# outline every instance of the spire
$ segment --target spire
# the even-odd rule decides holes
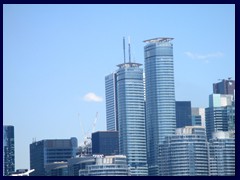
[[[123,47],[124,59],[124,63],[126,63],[125,50],[125,37],[123,37]]]
[[[129,53],[129,63],[131,63],[131,55],[130,42],[130,37],[128,37],[128,41]]]

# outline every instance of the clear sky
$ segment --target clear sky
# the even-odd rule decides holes
[[[81,144],[84,135],[81,125],[86,133],[92,131],[93,123],[97,111],[98,117],[96,124],[96,130],[106,130],[105,95],[105,76],[117,69],[116,65],[123,62],[122,36],[131,37],[132,56],[136,62],[144,64],[143,40],[158,37],[173,37],[174,51],[175,84],[176,100],[190,100],[193,107],[208,107],[208,95],[212,93],[212,84],[221,79],[231,77],[235,80],[235,5],[3,5],[3,125],[15,125],[15,153],[16,169],[23,168],[30,168],[29,157],[29,145],[35,137],[36,140],[77,137]]]

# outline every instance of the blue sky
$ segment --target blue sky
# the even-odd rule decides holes
[[[84,134],[80,125],[84,126],[85,132],[91,132],[96,112],[98,112],[98,118],[96,124],[96,130],[106,130],[105,111],[105,92],[104,77],[118,68],[115,66],[123,62],[122,36],[131,36],[132,56],[136,62],[144,64],[143,40],[158,37],[173,37],[174,51],[175,85],[176,100],[190,100],[193,107],[208,107],[208,95],[212,93],[212,84],[221,79],[231,77],[235,80],[235,5],[92,5],[3,5],[3,125],[15,125],[15,143],[16,169],[23,168],[29,168],[29,145],[35,137],[35,140],[77,137],[80,144]]]

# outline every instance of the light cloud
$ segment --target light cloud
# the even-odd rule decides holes
[[[90,92],[86,94],[83,98],[85,101],[92,102],[102,102],[103,100],[103,98],[99,96],[98,96],[94,93]]]
[[[221,52],[217,52],[205,54],[201,54],[189,52],[187,52],[183,53],[192,59],[196,59],[205,60],[211,58],[218,58],[223,57],[224,54]]]

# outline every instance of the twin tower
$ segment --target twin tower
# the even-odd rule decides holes
[[[174,39],[162,37],[143,41],[147,44],[144,46],[145,72],[140,67],[142,64],[131,61],[130,41],[128,44],[129,54],[129,62],[126,62],[125,51],[125,39],[123,39],[124,63],[117,65],[119,69],[105,77],[106,110],[107,124],[107,130],[114,130],[119,132],[119,153],[127,156],[127,162],[130,167],[131,175],[138,175],[142,176],[147,175],[158,175],[159,167],[158,158],[159,146],[163,143],[165,136],[167,136],[175,134],[176,123],[175,112],[175,98],[174,77],[173,54],[173,44],[170,41]]]

